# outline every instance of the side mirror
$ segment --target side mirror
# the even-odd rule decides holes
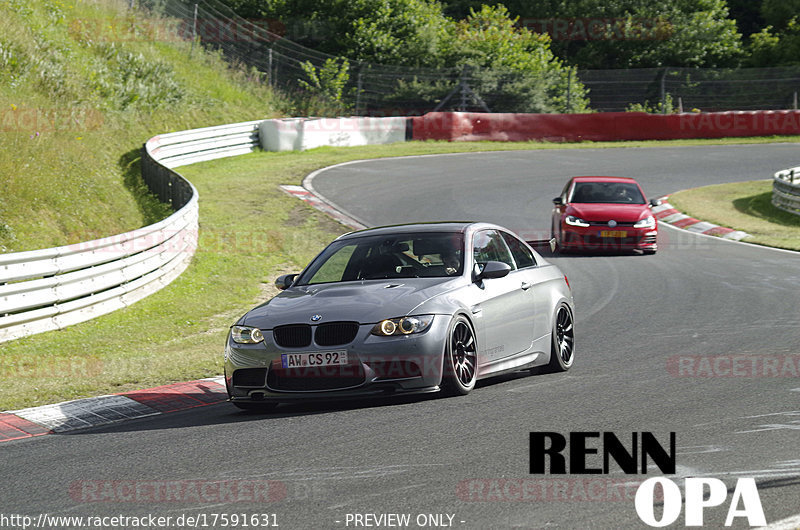
[[[659,199],[651,199],[649,202],[649,203],[651,207],[655,207],[661,205],[661,200]]]
[[[284,290],[288,288],[292,285],[298,274],[287,274],[279,276],[275,281],[275,286],[280,290]]]
[[[501,278],[507,276],[511,270],[511,267],[506,263],[495,261],[488,261],[480,271],[475,270],[473,276],[475,281],[479,281],[485,279]]]
[[[563,200],[561,196],[554,198],[552,201],[554,205],[558,206],[563,205]]]

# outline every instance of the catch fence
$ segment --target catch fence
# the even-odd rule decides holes
[[[221,50],[230,62],[248,67],[265,82],[289,92],[302,92],[311,70],[318,72],[329,62],[345,68],[346,80],[332,99],[338,98],[330,112],[363,116],[418,115],[433,111],[510,112],[562,112],[642,110],[663,113],[686,111],[768,110],[797,109],[800,86],[800,66],[765,68],[652,68],[567,71],[568,79],[555,78],[554,74],[526,75],[517,71],[455,68],[420,68],[349,61],[344,60],[301,45],[283,36],[285,29],[281,21],[244,19],[219,0],[138,0],[140,6],[176,22],[172,26],[179,37],[207,47]]]

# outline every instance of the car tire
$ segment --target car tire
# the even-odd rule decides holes
[[[466,395],[474,388],[477,378],[477,350],[474,330],[469,320],[462,315],[454,317],[451,324],[444,355],[442,383],[442,390],[449,395]]]
[[[555,247],[552,252],[555,256],[561,252],[561,244],[560,239],[553,228],[551,228],[551,240],[555,239]]]
[[[235,402],[235,401],[231,403],[236,407],[240,409],[245,411],[256,412],[268,412],[274,410],[278,405],[278,403],[272,402]]]
[[[644,255],[652,255],[656,254],[657,250],[653,249],[646,249],[642,251]]]
[[[553,325],[551,343],[551,351],[549,364],[541,371],[545,373],[563,372],[569,370],[573,364],[574,360],[574,324],[572,312],[568,306],[562,302],[557,307],[553,321]]]

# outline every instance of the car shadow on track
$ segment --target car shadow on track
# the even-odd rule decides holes
[[[425,394],[344,400],[332,400],[321,402],[293,403],[279,405],[276,409],[262,412],[242,411],[222,399],[211,401],[205,396],[186,394],[187,399],[206,398],[206,404],[178,411],[165,411],[161,414],[133,419],[92,428],[60,433],[63,436],[77,436],[96,433],[117,433],[176,429],[272,420],[295,417],[321,415],[345,411],[387,408],[387,413],[391,408],[412,405],[417,406],[429,401],[448,400],[464,400],[465,406],[469,405],[469,399],[480,399],[481,389],[509,383],[522,379],[534,377],[527,370],[502,375],[479,381],[471,394],[465,397],[459,396],[450,397],[438,392]],[[553,378],[559,374],[552,374]]]

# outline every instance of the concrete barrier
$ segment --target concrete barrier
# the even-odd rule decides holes
[[[404,117],[372,118],[368,117],[356,117],[352,118],[298,118],[266,120],[260,124],[261,145],[264,150],[271,151],[305,150],[323,146],[354,146],[392,143],[405,141],[408,118]]]

